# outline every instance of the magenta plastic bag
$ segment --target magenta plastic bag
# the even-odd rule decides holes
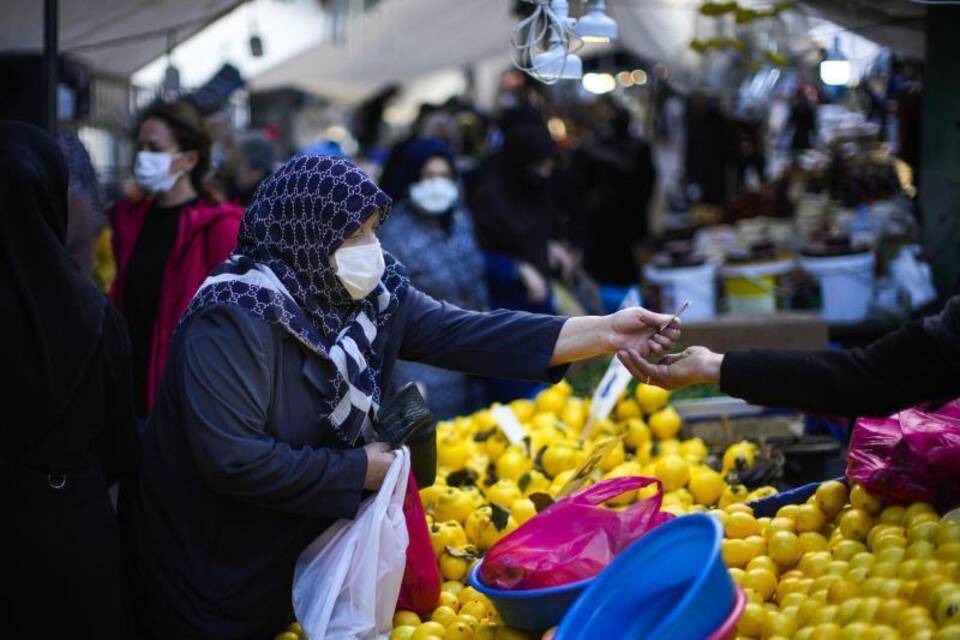
[[[662,500],[662,486],[659,479],[635,476],[607,479],[553,504],[492,546],[485,555],[480,570],[481,581],[492,588],[524,590],[556,586],[577,581],[597,575],[620,552],[647,532],[671,518],[671,514],[660,511]],[[619,495],[645,487],[657,483],[658,492],[655,496],[642,500],[621,511],[604,508],[604,502]]]
[[[852,434],[847,460],[847,476],[853,482],[862,484],[872,493],[886,500],[901,503],[922,501],[937,505],[941,509],[953,509],[960,501],[955,488],[960,485],[960,399],[933,410],[922,407],[909,408],[886,418],[862,418],[858,420]]]

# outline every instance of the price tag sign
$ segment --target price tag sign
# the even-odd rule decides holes
[[[594,393],[590,405],[590,410],[587,423],[581,433],[580,440],[586,440],[596,423],[608,417],[617,401],[626,389],[632,377],[629,371],[615,356],[611,361],[606,372]],[[620,304],[620,309],[640,305],[640,296],[637,287],[631,287]]]
[[[611,437],[596,444],[587,456],[583,463],[576,470],[568,481],[560,490],[557,495],[557,499],[567,496],[579,490],[599,466],[604,457],[613,450],[622,437]]]
[[[509,406],[500,405],[491,408],[490,412],[496,421],[510,443],[516,445],[523,445],[526,433],[515,414]]]

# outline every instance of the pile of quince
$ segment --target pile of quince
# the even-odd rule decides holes
[[[511,444],[490,409],[437,424],[438,475],[436,485],[421,490],[433,546],[444,582],[440,605],[426,621],[408,611],[398,611],[391,639],[436,640],[440,638],[469,638],[502,640],[534,637],[503,625],[489,599],[464,584],[471,567],[491,546],[551,503],[596,446],[606,442],[609,449],[583,486],[604,478],[640,475],[659,477],[664,487],[663,509],[677,515],[758,499],[774,492],[769,486],[751,492],[741,485],[727,485],[728,472],[751,468],[759,454],[756,446],[745,441],[728,447],[716,469],[709,467],[707,446],[699,438],[677,439],[683,422],[674,408],[668,405],[669,391],[641,383],[633,394],[619,399],[611,418],[595,422],[587,438],[580,437],[588,422],[590,400],[574,396],[569,383],[561,382],[541,392],[534,400],[522,399],[508,404],[525,432],[522,442]],[[618,497],[607,504],[620,510],[656,491],[655,486]]]
[[[834,639],[882,639],[937,640],[960,639],[960,519],[939,516],[930,504],[886,505],[856,484],[849,491],[841,481],[823,482],[805,504],[783,506],[773,518],[755,517],[749,506],[740,503],[710,512],[724,524],[723,556],[735,581],[745,590],[749,601],[737,627],[738,638],[813,640]]]

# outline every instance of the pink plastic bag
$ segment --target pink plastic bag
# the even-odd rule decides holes
[[[960,485],[960,400],[956,400],[931,412],[924,407],[910,408],[886,418],[862,418],[858,420],[852,434],[847,460],[847,476],[853,482],[863,484],[871,493],[890,501],[903,503],[923,500],[944,509],[954,508],[958,502],[955,488]]]
[[[426,522],[426,516],[412,471],[408,480],[403,506],[409,541],[406,553],[406,563],[397,605],[397,609],[411,610],[421,615],[427,615],[436,608],[440,594],[441,580]]]
[[[661,512],[662,486],[658,479],[643,477],[621,477],[602,481],[578,493],[557,502],[532,518],[519,528],[493,545],[485,555],[480,571],[483,583],[494,588],[524,590],[556,586],[581,580],[596,575],[620,552],[647,532],[671,518],[669,513]],[[624,493],[645,487],[657,483],[658,493],[621,511],[604,508],[602,503]]]

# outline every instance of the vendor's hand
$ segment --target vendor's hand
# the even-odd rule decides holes
[[[367,458],[367,466],[366,475],[364,481],[364,488],[371,491],[377,491],[381,486],[388,470],[395,457],[395,455],[387,443],[370,443],[364,447]]]
[[[549,295],[549,290],[547,281],[533,265],[525,262],[521,262],[518,267],[518,272],[521,280],[527,292],[527,297],[529,301],[536,304],[540,304],[546,301]]]
[[[631,307],[617,312],[609,316],[611,337],[611,349],[633,373],[630,363],[634,360],[663,357],[674,345],[680,334],[680,321],[667,314],[658,314],[641,307]],[[668,326],[661,331],[658,330],[669,322]]]
[[[704,347],[695,346],[687,349],[681,353],[668,355],[655,365],[642,359],[619,358],[635,377],[642,380],[648,379],[653,384],[668,389],[681,388],[696,384],[715,384],[720,382],[720,377],[723,355],[715,353]]]

